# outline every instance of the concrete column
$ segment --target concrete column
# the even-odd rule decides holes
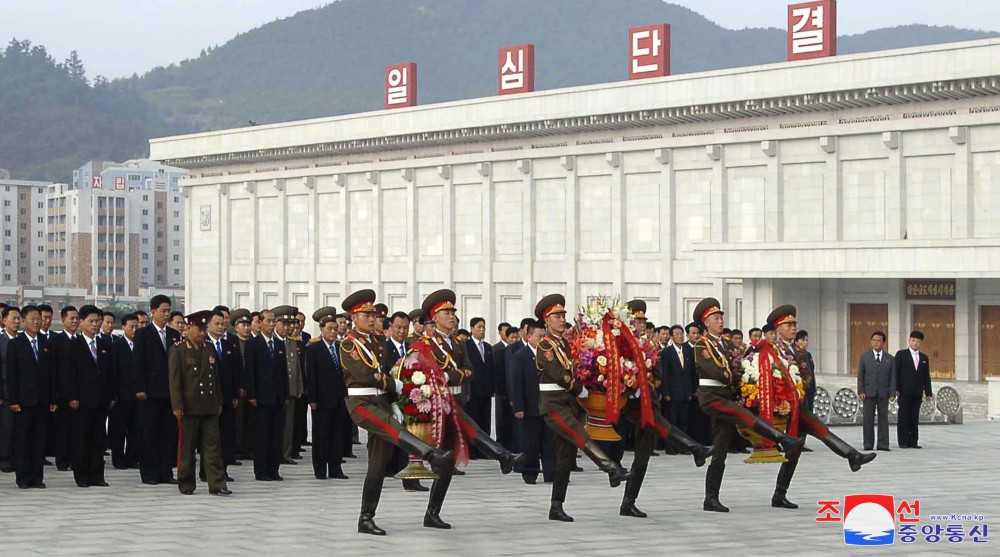
[[[884,279],[888,296],[889,344],[888,349],[892,353],[907,346],[908,338],[912,322],[910,308],[905,296],[904,280],[895,278]]]
[[[963,127],[949,128],[949,134],[956,147],[953,176],[952,193],[952,231],[951,238],[962,239],[976,237],[973,225],[974,179],[972,164],[971,147],[968,141],[968,128]]]
[[[712,152],[710,156],[714,162],[712,168],[712,179],[710,193],[710,238],[713,243],[720,244],[728,241],[726,212],[727,206],[727,175],[725,163],[725,147],[721,145],[712,145],[707,148]]]
[[[231,196],[230,184],[219,184],[218,189],[218,215],[213,218],[213,226],[219,226],[219,239],[218,244],[220,257],[219,292],[223,295],[219,298],[226,304],[235,304],[229,278],[231,262],[232,262],[230,234],[231,220],[229,200]],[[191,285],[191,277],[188,269],[185,269],[185,285]],[[196,220],[192,214],[187,220],[189,223]],[[190,254],[191,246],[187,245],[185,251]],[[185,237],[189,239],[193,236],[189,234]],[[189,261],[191,256],[187,256]]]
[[[561,163],[566,172],[566,207],[565,240],[566,294],[570,307],[576,307],[582,304],[579,288],[579,256],[578,235],[579,223],[583,220],[579,214],[579,199],[578,190],[579,186],[578,175],[575,162],[575,157],[564,157]]]
[[[780,242],[784,240],[784,231],[783,222],[784,214],[783,209],[785,202],[783,183],[783,175],[781,163],[781,141],[762,141],[762,149],[768,157],[766,179],[764,189],[764,198],[765,206],[764,210],[765,220],[764,240],[768,243]]]
[[[663,280],[663,287],[660,293],[662,302],[661,310],[665,316],[678,316],[680,308],[677,307],[677,297],[673,277],[673,262],[676,255],[676,244],[674,220],[675,211],[676,185],[674,166],[670,158],[672,154],[669,149],[659,149],[654,151],[654,157],[662,164],[660,181],[662,185],[660,192],[660,236],[661,240],[660,254],[661,276]]]
[[[889,156],[886,167],[885,184],[885,204],[884,211],[886,227],[886,240],[899,240],[903,238],[906,232],[906,183],[905,160],[903,156],[903,135],[899,132],[885,132],[883,136],[883,142],[888,150]],[[892,318],[892,312],[890,308],[890,323]]]
[[[406,266],[408,270],[407,277],[407,292],[408,298],[414,308],[420,303],[416,271],[417,253],[418,247],[416,209],[416,183],[417,173],[415,169],[410,169],[409,178],[406,189],[407,205],[409,211],[406,236],[407,246]]]
[[[251,237],[247,239],[250,245],[249,259],[251,271],[251,276],[247,277],[249,282],[250,298],[254,307],[260,308],[263,304],[260,291],[257,264],[260,252],[260,247],[258,241],[259,236],[257,232],[260,223],[257,192],[257,183],[253,181],[247,181],[244,186],[249,193],[250,213],[250,221],[246,230],[252,231]],[[185,210],[191,211],[191,204],[186,202]],[[186,248],[189,254],[193,252],[190,245]],[[194,287],[189,281],[189,288]]]
[[[348,269],[351,257],[350,250],[351,231],[350,230],[350,210],[349,189],[347,175],[335,175],[335,188],[340,187],[340,193],[339,197],[340,203],[339,209],[340,213],[340,228],[339,235],[341,240],[340,247],[340,266],[339,271],[341,296],[346,298],[350,293],[350,286],[348,278]]]
[[[524,226],[522,242],[522,271],[524,275],[522,290],[523,294],[522,303],[525,309],[525,315],[529,315],[537,298],[534,277],[534,262],[536,247],[536,186],[533,171],[533,165],[531,159],[523,159],[516,164],[521,172],[525,174],[524,181],[524,195],[522,207],[522,211]]]
[[[483,202],[481,209],[482,229],[484,233],[481,240],[482,244],[483,287],[482,294],[485,300],[486,312],[485,318],[488,324],[493,324],[493,332],[487,325],[487,332],[488,338],[492,338],[495,326],[500,321],[499,316],[501,310],[498,306],[498,299],[494,292],[494,239],[498,229],[493,218],[493,206],[495,191],[493,165],[488,162],[482,162],[477,164],[477,169],[482,179]]]
[[[275,179],[271,182],[272,186],[279,190],[278,203],[280,210],[281,220],[277,234],[279,239],[279,247],[278,260],[280,268],[280,273],[278,279],[278,297],[279,303],[285,303],[284,300],[291,300],[291,296],[287,289],[288,245],[287,247],[288,237],[289,221],[287,197],[287,193],[284,180]]]
[[[624,243],[626,234],[625,225],[626,202],[625,193],[626,183],[623,157],[620,152],[607,153],[607,161],[612,167],[611,202],[610,210],[611,214],[611,263],[613,268],[612,285],[612,291],[628,296],[624,291],[624,261],[626,256]]]
[[[978,381],[980,365],[979,358],[979,351],[976,340],[978,336],[979,317],[973,291],[974,281],[970,279],[956,279],[955,319],[955,381]]]
[[[383,228],[381,207],[383,198],[381,184],[381,174],[377,171],[366,172],[366,185],[371,186],[373,227],[372,232],[372,274],[371,278],[373,287],[381,301],[385,299],[382,276],[383,246]]]
[[[455,243],[453,229],[453,225],[455,221],[454,210],[454,201],[453,172],[449,171],[444,179],[443,190],[443,224],[442,237],[443,251],[444,287],[454,289],[454,245]]]
[[[837,138],[832,136],[820,137],[820,147],[826,154],[823,188],[823,241],[828,242],[834,242],[841,241],[843,237],[842,229],[843,181]]]

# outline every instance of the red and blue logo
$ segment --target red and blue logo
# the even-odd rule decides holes
[[[894,543],[896,527],[894,516],[894,500],[893,495],[867,494],[847,495],[844,500],[844,517],[843,522],[844,540],[847,545],[864,546],[873,546],[890,545]]]

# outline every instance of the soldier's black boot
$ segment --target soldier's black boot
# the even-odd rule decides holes
[[[798,505],[788,500],[786,496],[793,475],[798,462],[798,456],[794,458],[790,459],[786,462],[782,463],[777,477],[775,490],[772,496],[771,502],[771,506],[777,508],[797,509]]]
[[[584,448],[585,454],[604,472],[608,474],[609,478],[609,483],[611,487],[618,487],[623,481],[627,481],[630,477],[628,471],[624,469],[608,457],[597,445],[593,440],[588,440]]]
[[[563,510],[563,502],[553,500],[550,505],[549,520],[552,520],[564,522],[572,522],[575,520]]]
[[[758,416],[755,419],[753,430],[760,435],[774,441],[783,452],[795,451],[800,453],[805,441],[804,438],[798,438],[792,437],[774,427]]]
[[[706,494],[702,510],[716,512],[729,512],[729,508],[723,505],[719,500],[719,495],[725,468],[725,464],[720,462],[714,462],[709,465],[706,475]]]
[[[442,529],[450,529],[451,525],[443,521],[440,517],[440,513],[452,476],[448,474],[440,477],[433,482],[430,492],[429,502],[424,517],[423,524],[425,527]]]
[[[408,431],[404,430],[400,431],[399,442],[399,446],[409,454],[420,457],[429,463],[433,472],[439,476],[450,475],[454,468],[454,456],[452,451],[441,451],[429,445]]]
[[[647,468],[634,466],[630,472],[630,476],[627,481],[622,502],[620,508],[620,515],[625,516],[641,518],[646,518],[648,515],[637,508],[635,503],[641,488]]]
[[[514,468],[523,466],[525,459],[524,453],[512,453],[484,432],[478,429],[472,444],[487,457],[496,461],[500,464],[501,474],[509,474]]]
[[[386,532],[375,524],[374,519],[382,488],[383,480],[366,478],[364,484],[362,498],[361,511],[358,524],[358,533],[382,536],[386,535]]]
[[[836,454],[848,460],[850,467],[853,472],[859,471],[861,466],[875,459],[877,455],[874,453],[862,453],[840,438],[828,431],[821,437],[821,441]]]
[[[680,448],[687,450],[693,456],[696,467],[702,467],[712,455],[714,451],[714,447],[710,446],[706,446],[699,443],[684,432],[674,427],[670,427],[667,441]]]

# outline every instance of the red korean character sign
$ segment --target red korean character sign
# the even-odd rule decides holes
[[[498,95],[530,92],[534,91],[534,46],[530,44],[507,47],[499,49],[498,66]]]
[[[670,24],[657,24],[629,29],[629,80],[656,77],[670,76]]]
[[[820,0],[791,5],[788,6],[788,21],[787,60],[793,61],[835,56],[837,32],[836,27],[836,0]]]
[[[385,109],[391,109],[415,106],[417,102],[417,67],[415,63],[405,63],[388,66],[385,72]]]

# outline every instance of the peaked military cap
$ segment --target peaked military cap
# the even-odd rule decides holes
[[[335,318],[337,314],[337,309],[331,306],[326,306],[317,310],[313,313],[312,318],[315,322],[320,322],[324,317],[328,317]]]
[[[430,321],[438,311],[447,310],[452,310],[456,309],[455,304],[457,297],[454,291],[447,289],[442,289],[434,292],[427,296],[423,302],[421,307],[425,320]]]
[[[349,314],[364,312],[375,312],[374,302],[377,296],[374,290],[369,289],[365,289],[353,293],[346,298],[342,303],[343,310]]]
[[[188,325],[204,329],[214,313],[210,310],[204,310],[193,313],[186,316],[185,319]]]
[[[389,309],[387,305],[383,303],[376,303],[374,306],[377,315],[383,317],[388,316]]]
[[[631,301],[627,302],[627,306],[635,319],[646,319],[647,304],[645,300],[636,299]]]
[[[288,321],[293,320],[298,309],[289,305],[282,305],[277,307],[276,307],[271,310],[277,321]]]
[[[697,305],[693,313],[693,321],[700,323],[704,323],[709,316],[717,313],[725,315],[718,300],[714,298],[705,298]]]
[[[549,294],[541,299],[536,305],[534,311],[536,318],[542,320],[551,315],[560,313],[567,314],[565,307],[565,297],[560,294]]]
[[[416,322],[421,319],[423,315],[423,311],[420,307],[409,312],[408,317],[411,322]]]
[[[762,326],[761,331],[763,333],[772,332],[776,330],[776,328],[772,325],[769,323],[767,323]]]
[[[774,309],[767,317],[766,322],[771,325],[776,329],[779,326],[786,323],[797,323],[796,315],[797,313],[795,306],[789,304],[785,304]]]
[[[239,308],[230,312],[230,325],[235,327],[237,324],[244,323],[248,324],[252,322],[251,312],[247,309],[243,308]]]

